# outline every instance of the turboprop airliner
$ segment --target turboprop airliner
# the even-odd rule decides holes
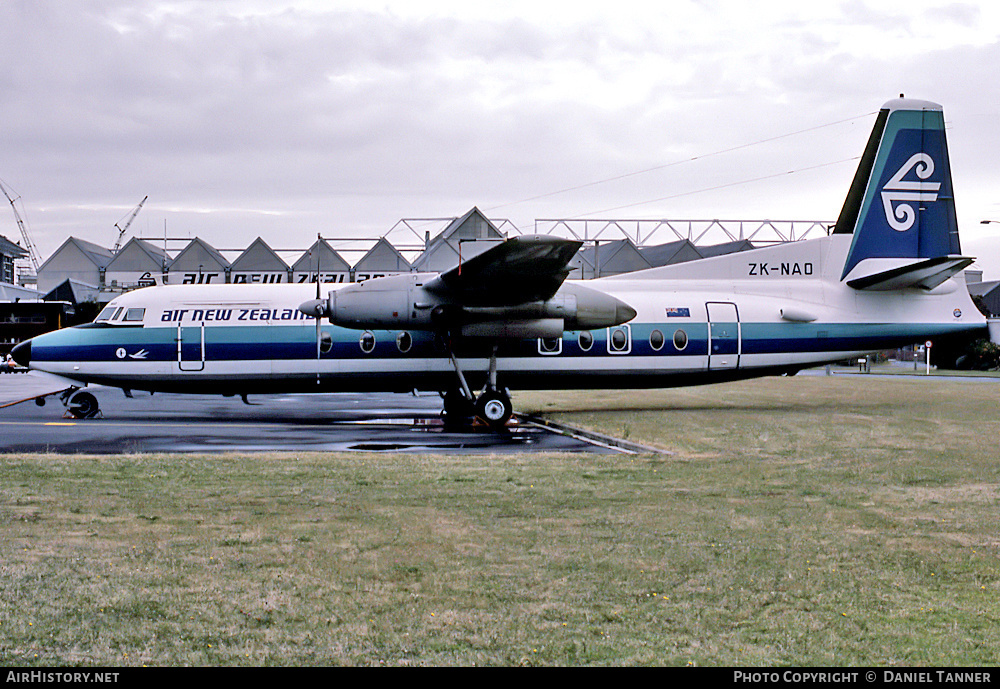
[[[98,411],[97,399],[84,388],[94,384],[136,391],[240,395],[290,392],[435,391],[443,394],[446,419],[478,418],[491,427],[504,427],[513,413],[509,389],[577,389],[670,387],[790,373],[884,349],[945,337],[986,335],[986,321],[974,305],[959,273],[974,260],[961,254],[942,108],[935,103],[899,98],[882,107],[837,222],[830,236],[588,281],[567,280],[569,262],[582,245],[577,241],[547,236],[517,236],[441,274],[413,273],[333,286],[324,294],[313,284],[179,286],[146,287],[118,296],[90,323],[41,335],[17,346],[12,355],[20,363],[65,381],[64,401],[75,416],[88,418]]]

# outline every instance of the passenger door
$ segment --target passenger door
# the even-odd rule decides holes
[[[741,333],[737,307],[734,303],[724,302],[710,302],[706,304],[707,309],[709,330],[708,351],[708,370],[725,370],[738,368],[741,351]]]
[[[177,358],[179,370],[184,371],[202,371],[205,367],[205,326],[203,322],[196,325],[184,325],[178,324],[177,337]]]

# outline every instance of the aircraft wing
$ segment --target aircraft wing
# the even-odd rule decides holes
[[[300,305],[300,311],[316,318],[327,317],[334,325],[356,329],[405,329],[447,331],[464,336],[493,338],[560,337],[564,331],[609,327],[626,322],[637,315],[634,309],[618,299],[599,290],[574,283],[563,284],[570,271],[568,265],[582,245],[581,241],[538,235],[527,235],[509,239],[447,271],[434,276],[416,273],[375,278],[332,290],[326,299],[311,300]]]
[[[475,307],[502,307],[547,300],[553,297],[569,274],[568,264],[583,244],[579,241],[541,235],[526,235],[509,239],[441,274],[425,285],[427,291],[442,296],[446,295],[458,303]]]

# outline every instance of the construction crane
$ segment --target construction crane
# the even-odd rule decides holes
[[[29,256],[34,272],[37,273],[40,263],[37,252],[30,238],[27,228],[16,207],[15,202],[17,199],[12,197],[8,191],[7,187],[0,183],[0,188],[9,202],[13,210],[17,224],[20,230],[25,249]]]
[[[128,216],[127,222],[121,228],[117,222],[115,226],[119,231],[118,238],[112,251],[113,254],[117,254],[121,246],[125,234],[131,224],[147,199],[148,199],[148,194],[131,212]]]

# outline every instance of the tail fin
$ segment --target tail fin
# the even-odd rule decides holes
[[[946,256],[959,258],[960,247],[942,107],[933,103],[901,98],[887,102],[880,112],[833,233],[854,235],[841,279],[845,278],[865,259],[939,259]],[[872,270],[864,270],[869,281],[876,275]]]

